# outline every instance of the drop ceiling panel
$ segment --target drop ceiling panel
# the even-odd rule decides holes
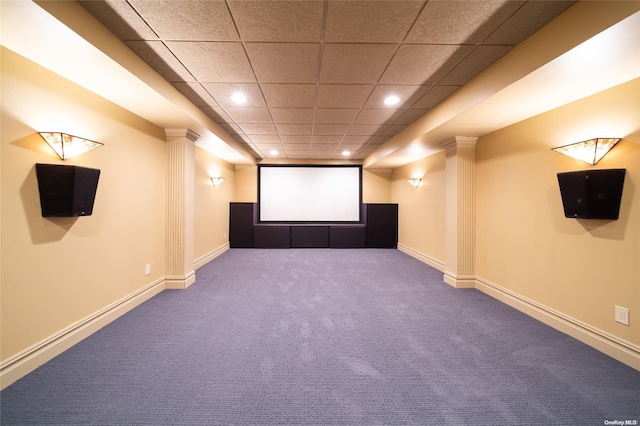
[[[314,83],[317,77],[317,73],[320,45],[309,43],[247,43],[246,48],[257,78],[260,83]]]
[[[376,84],[397,48],[396,44],[325,44],[323,48],[320,76],[320,83],[357,84]]]
[[[271,113],[275,123],[290,124],[313,123],[314,114],[314,110],[311,108],[271,108]]]
[[[402,45],[379,82],[386,84],[398,84],[421,85],[434,84],[460,62],[465,56],[469,54],[473,47],[468,45]]]
[[[559,0],[538,1],[512,0],[429,0],[358,1],[166,0],[81,1],[83,6],[184,95],[244,146],[256,151],[257,158],[270,155],[264,146],[254,146],[250,136],[258,143],[271,145],[283,143],[297,146],[297,151],[283,150],[276,158],[336,158],[334,150],[312,148],[312,133],[316,143],[341,143],[357,153],[348,158],[359,159],[406,127],[411,121],[435,106],[573,3]],[[234,104],[229,97],[236,92],[242,92],[247,98],[245,105]],[[383,99],[393,93],[401,99],[397,105],[384,106]]]
[[[522,1],[505,0],[495,1],[454,1],[433,0],[429,1],[407,37],[407,42],[414,43],[442,43],[449,44],[480,43],[506,20],[512,14],[526,2]]]
[[[228,2],[237,26],[243,40],[249,41],[284,42],[314,42],[320,39],[322,29],[324,2],[318,1],[234,1]]]
[[[200,82],[256,82],[253,71],[241,43],[237,42],[166,42],[166,44],[176,56],[180,62],[190,70],[192,75]]]
[[[223,41],[240,40],[225,1],[209,0],[205,1],[193,0],[157,0],[153,1],[145,0],[129,0],[129,2],[144,19],[159,37],[163,39],[180,40],[210,40]]]
[[[261,84],[262,91],[269,107],[272,108],[286,107],[299,108],[313,108],[315,104],[316,88],[316,84]]]
[[[318,87],[318,95],[316,107],[320,108],[362,108],[370,95],[374,87],[373,85],[342,85],[320,84]]]
[[[333,42],[398,43],[402,41],[408,32],[423,6],[424,1],[329,1],[325,34],[325,41]]]
[[[321,108],[315,110],[315,124],[350,124],[354,121],[358,114],[360,110],[358,109],[340,109],[336,108],[332,109],[319,109]]]
[[[218,104],[224,107],[265,107],[267,106],[259,86],[258,84],[238,83],[202,83],[202,85],[211,96],[216,100]],[[246,103],[240,105],[232,100],[231,96],[235,94],[243,94],[247,99]]]

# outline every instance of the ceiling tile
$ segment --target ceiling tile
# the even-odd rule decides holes
[[[310,143],[305,143],[307,144],[284,144],[284,147],[287,152],[297,152],[299,153],[304,152],[308,152],[310,148]]]
[[[168,47],[176,56],[191,72],[200,82],[256,82],[255,78],[242,44],[231,42],[166,42]]]
[[[317,149],[321,149],[316,147],[319,145],[322,144],[332,144],[336,146],[341,142],[341,136],[335,136],[321,135],[317,136],[313,135],[311,140],[312,144],[312,148]]]
[[[358,145],[360,146],[365,144],[374,138],[372,136],[360,135],[354,136],[348,135],[343,138],[342,143],[343,144],[354,145]]]
[[[415,23],[405,41],[411,43],[445,43],[456,44],[481,42],[522,5],[524,1],[505,0],[461,1],[430,0]]]
[[[376,84],[396,50],[397,45],[393,44],[329,44],[325,43],[323,48],[320,78],[320,83],[361,84]]]
[[[283,148],[282,144],[255,144],[256,147],[262,152],[266,154],[270,152],[272,150],[281,151]]]
[[[391,108],[395,109],[400,108],[409,108],[417,100],[426,93],[430,86],[404,85],[384,85],[380,84],[375,87],[364,107],[367,108],[383,108],[387,109]],[[385,106],[384,101],[385,97],[392,95],[400,97],[400,102],[392,107]]]
[[[276,126],[280,135],[311,135],[312,129],[312,124],[276,124]]]
[[[316,84],[261,84],[262,91],[269,107],[303,107],[313,108],[315,104],[316,88]]]
[[[311,142],[311,138],[310,134],[308,135],[280,135],[282,142],[288,145],[293,144],[308,144]]]
[[[446,98],[457,90],[460,86],[439,86],[434,86],[419,100],[412,106],[415,108],[430,109],[434,107]]]
[[[293,124],[308,123],[313,123],[313,109],[309,108],[271,108],[271,113],[275,123]]]
[[[352,145],[354,144],[346,144],[343,142],[338,146],[338,150],[341,151],[346,151],[355,152],[362,148],[365,144]]]
[[[162,41],[126,41],[127,46],[159,73],[169,82],[195,82],[194,76],[180,63]]]
[[[383,136],[379,136],[369,143],[369,146],[378,146],[383,144],[392,138],[390,137]]]
[[[266,104],[262,95],[262,93],[258,84],[244,83],[203,83],[202,85],[211,96],[213,96],[218,103],[224,107],[266,107]],[[231,96],[238,93],[242,94],[247,97],[247,102],[243,104],[239,104],[231,100]]]
[[[439,82],[444,85],[463,85],[507,53],[512,49],[512,46],[498,46],[480,45],[459,64],[445,76]]]
[[[576,1],[556,1],[548,0],[543,2],[539,1],[528,1],[524,6],[519,9],[493,33],[483,41],[484,43],[497,44],[506,44],[517,45],[525,39],[541,28],[554,18],[574,4]]]
[[[236,123],[272,123],[273,121],[269,112],[268,108],[249,108],[235,107],[233,108],[226,108],[226,111]]]
[[[334,151],[338,148],[338,143],[325,143],[319,142],[321,143],[312,143],[311,148],[312,151]]]
[[[402,45],[382,77],[379,83],[388,84],[407,84],[420,85],[433,84],[456,65],[472,50],[473,46],[441,45]]]
[[[272,124],[262,124],[248,123],[244,123],[240,125],[242,130],[246,135],[267,134],[277,134],[276,127]]]
[[[238,1],[234,0],[228,2],[232,15],[240,33],[241,38],[246,41],[265,41],[270,42],[281,41],[300,42],[320,40],[321,34],[324,9],[324,1]]]
[[[248,136],[251,141],[252,142],[257,145],[264,144],[277,144],[281,143],[281,141],[279,135],[275,134],[267,134],[263,135],[250,135]]]
[[[360,109],[339,109],[316,109],[315,114],[314,122],[317,124],[351,124],[356,117]]]
[[[341,125],[335,124],[314,124],[313,131],[313,135],[339,135],[341,136],[345,134],[349,128],[348,124]]]
[[[120,40],[144,40],[157,39],[158,37],[131,6],[128,2],[123,0],[113,1],[92,1],[79,1],[79,3],[115,34]]]
[[[318,88],[317,108],[362,108],[373,89],[374,85],[341,85],[321,84]]]
[[[394,122],[394,124],[405,125],[411,124],[416,120],[424,115],[428,110],[424,109],[411,109],[402,113]]]
[[[352,135],[356,136],[360,135],[369,136],[377,135],[384,126],[379,124],[373,125],[368,124],[366,125],[357,124],[353,124],[347,133],[347,135]]]
[[[358,116],[354,124],[389,124],[403,112],[391,109],[363,109]]]
[[[206,106],[218,106],[217,102],[213,98],[202,86],[200,83],[185,83],[175,82],[171,84],[179,91],[188,99],[195,105],[199,107]]]
[[[128,0],[140,15],[162,39],[202,40],[230,41],[239,39],[236,29],[225,2],[213,0],[202,1],[198,0],[157,0],[153,1],[145,0]]]
[[[366,42],[397,43],[402,41],[407,34],[423,5],[423,1],[329,1],[324,40],[331,42]]]
[[[246,48],[257,79],[261,83],[316,83],[320,45],[313,43],[246,43]]]

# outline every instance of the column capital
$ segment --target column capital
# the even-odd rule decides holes
[[[167,139],[172,138],[170,139],[177,138],[185,138],[190,140],[194,142],[201,136],[189,129],[164,129],[165,133]]]
[[[475,145],[479,137],[454,136],[456,137],[451,138],[440,143],[440,146],[446,149],[453,147],[464,146],[475,146]]]

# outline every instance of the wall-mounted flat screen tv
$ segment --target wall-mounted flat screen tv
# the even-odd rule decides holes
[[[43,217],[67,217],[88,216],[92,214],[99,177],[101,170],[76,166],[47,164],[36,164],[36,173],[40,196],[41,209]]]
[[[588,170],[559,173],[557,175],[565,216],[566,218],[618,220],[623,187],[626,169],[603,169],[601,170]]]
[[[362,167],[358,165],[260,165],[258,169],[258,202],[259,222],[335,222],[348,223],[359,222],[362,202]]]

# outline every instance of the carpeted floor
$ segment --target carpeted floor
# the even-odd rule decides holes
[[[455,289],[442,282],[442,273],[396,250],[248,250],[232,249],[197,271],[197,282],[186,290],[164,291],[1,392],[0,425],[475,425],[603,425],[607,421],[640,420],[640,373],[553,329],[477,291]]]

